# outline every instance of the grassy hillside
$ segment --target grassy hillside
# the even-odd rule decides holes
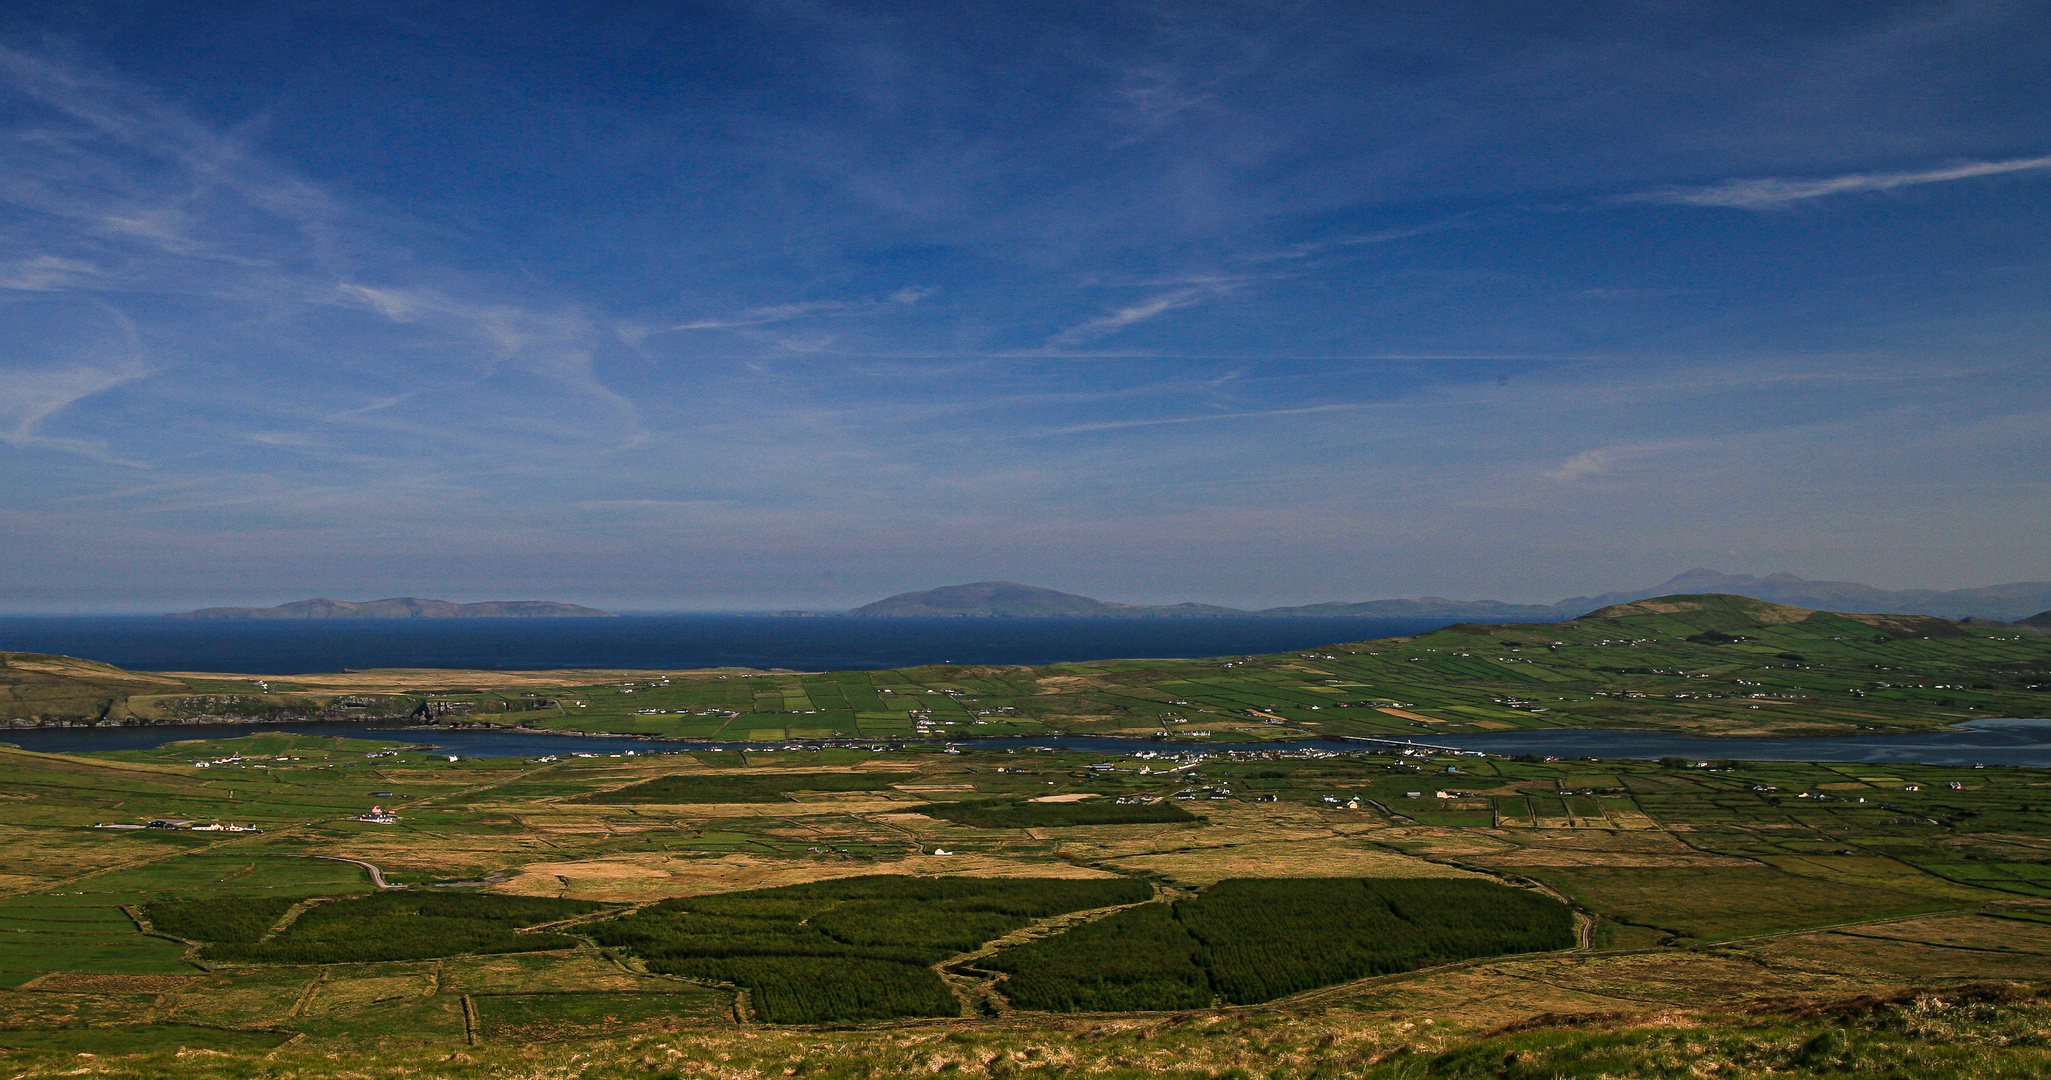
[[[21,652],[0,652],[0,721],[34,717],[88,721],[129,715],[128,700],[133,697],[185,690],[185,684],[177,680],[125,671],[105,664],[65,657]]]

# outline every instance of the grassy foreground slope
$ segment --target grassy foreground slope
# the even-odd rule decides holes
[[[452,761],[372,741],[277,734],[64,757],[0,750],[0,1060],[7,1077],[879,1077],[919,1075],[1133,1077],[2025,1076],[2045,1073],[2051,978],[2051,775],[2040,769],[1791,763],[1716,766],[1275,750],[1218,752],[1169,770],[1157,759],[1047,752],[821,749]],[[1037,808],[1178,806],[1181,820],[1092,824],[1082,815],[957,821],[930,812],[950,802]],[[262,834],[93,828],[162,814],[255,822]],[[1520,900],[1554,917],[1477,923],[1472,893]],[[707,801],[608,802],[591,796],[669,780],[665,792]],[[1404,923],[1385,934],[1347,905],[1373,898]],[[844,1003],[854,966],[871,977],[870,1002]],[[356,820],[372,801],[398,812],[395,825]],[[726,787],[779,794],[776,802],[729,802]],[[377,890],[361,864],[370,863],[404,891]]]
[[[793,1076],[832,1080],[943,1076],[1097,1080],[1261,1078],[1265,1080],[1598,1080],[1717,1077],[1739,1080],[1868,1076],[1923,1080],[2034,1080],[2051,1073],[2051,1053],[2042,1033],[2051,1026],[2051,1005],[2031,994],[1987,987],[1962,993],[1917,992],[1723,1012],[1615,1015],[1483,1032],[1459,1032],[1337,1010],[1306,1017],[1192,1015],[1108,1021],[1067,1020],[1057,1029],[1014,1024],[819,1033],[773,1029],[743,1032],[685,1031],[569,1042],[466,1046],[429,1053],[373,1048],[342,1054],[295,1044],[266,1050],[261,1043],[231,1047],[222,1035],[199,1027],[158,1038],[109,1032],[97,1053],[75,1051],[70,1044],[7,1054],[10,1075],[26,1080],[54,1077],[352,1080],[429,1076],[454,1080],[573,1077],[600,1080],[776,1080]]]
[[[263,681],[254,678],[138,675],[60,658],[0,653],[0,719],[71,716],[120,723],[188,715],[300,717],[374,711],[423,715],[442,722],[738,740],[934,738],[1067,732],[1235,739],[1584,726],[1659,729],[1714,735],[1835,734],[1937,727],[1976,717],[2051,715],[2051,638],[2003,626],[1911,616],[1816,612],[1733,596],[1667,596],[1606,608],[1575,620],[1548,624],[1461,624],[1429,634],[1341,644],[1272,656],[1002,667],[943,665],[873,672],[516,673],[392,671]]]

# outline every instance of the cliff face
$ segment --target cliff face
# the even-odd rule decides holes
[[[169,619],[311,619],[334,618],[527,618],[616,617],[612,613],[577,605],[543,601],[494,601],[466,604],[430,599],[404,597],[362,602],[318,598],[268,607],[219,607],[166,615]]]

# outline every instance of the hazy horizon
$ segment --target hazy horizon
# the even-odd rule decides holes
[[[1538,603],[1655,583],[1691,567],[1940,590],[2051,577],[2051,381],[2044,297],[2051,282],[2051,4],[1902,3],[1717,7],[1400,5],[760,3],[546,6],[28,0],[0,11],[0,612],[151,612],[310,598],[556,599],[614,610],[832,610],[935,585],[1003,578],[1134,604],[1195,600],[1243,608],[1423,595]]]
[[[94,607],[26,607],[0,610],[0,616],[157,616],[214,607],[267,607],[320,598],[359,602],[406,597],[466,603],[530,600],[582,604],[622,615],[649,616],[730,615],[766,615],[788,610],[835,614],[886,597],[880,594],[852,600],[831,600],[808,603],[779,603],[721,607],[662,607],[600,602],[587,598],[532,595],[446,595],[400,592],[343,596],[332,593],[313,592],[287,598],[240,601],[203,600],[153,606],[117,601]],[[1433,597],[1463,602],[1494,601],[1517,604],[1546,605],[1605,593],[1655,587],[1687,570],[1654,581],[1613,583],[1565,595],[1530,599],[1509,599],[1499,596],[1450,596],[1413,592],[1378,595],[1338,595],[1273,602],[1227,603],[1203,596],[1132,597],[1086,594],[1092,599],[1141,605],[1164,605],[1193,601],[1252,611],[1297,604]],[[966,579],[898,591],[919,592],[932,588],[972,583]],[[1984,582],[1959,588],[1989,587],[2023,582]],[[1022,582],[1063,592],[1077,592],[1035,582]],[[1772,572],[1753,574],[1734,573],[1727,576],[1768,577]],[[1808,581],[1841,581],[1846,579],[1813,578]],[[1926,588],[1912,584],[1904,589]]]

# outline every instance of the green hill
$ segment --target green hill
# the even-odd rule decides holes
[[[395,701],[391,709],[369,698],[351,699],[371,708],[340,709],[335,696],[279,692],[259,681],[211,679],[133,672],[95,661],[45,654],[0,651],[0,727],[123,725],[184,721],[205,722],[347,719],[412,709],[414,703]]]
[[[127,703],[132,696],[183,691],[187,685],[178,680],[130,672],[106,664],[60,656],[20,652],[0,652],[0,722],[42,719],[87,722],[130,715]]]

